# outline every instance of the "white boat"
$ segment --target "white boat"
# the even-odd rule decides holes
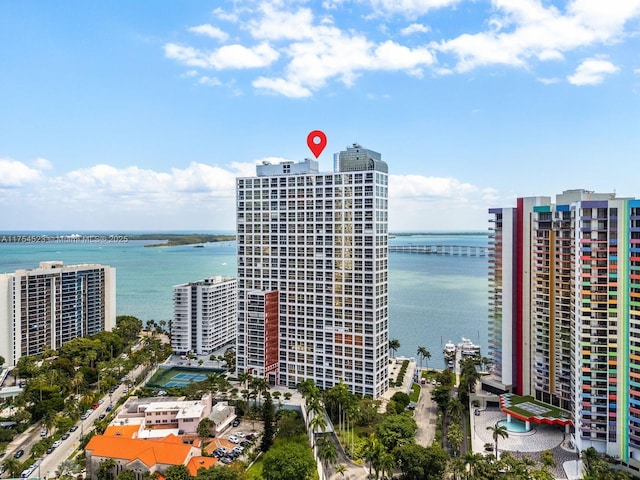
[[[458,344],[458,348],[460,349],[461,354],[463,357],[468,356],[481,356],[481,347],[472,343],[469,339],[462,337],[462,343]]]
[[[456,352],[456,345],[451,342],[451,340],[449,340],[449,341],[445,346],[443,352],[446,360],[450,359],[454,357]]]

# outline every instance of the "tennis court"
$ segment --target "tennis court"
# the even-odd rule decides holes
[[[198,382],[202,381],[206,379],[206,375],[199,373],[185,373],[181,372],[176,374],[175,374],[169,382],[165,383],[165,387],[173,387],[175,386],[182,387],[194,382]]]
[[[157,388],[184,387],[192,383],[206,380],[208,374],[214,371],[198,369],[196,372],[195,369],[188,369],[177,367],[172,367],[167,369],[161,369],[156,372],[147,384],[147,386]]]

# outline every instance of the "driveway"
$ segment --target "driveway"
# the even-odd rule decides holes
[[[418,429],[415,436],[416,443],[426,447],[432,444],[435,438],[437,415],[437,404],[431,398],[431,393],[434,387],[430,383],[421,386],[421,392],[414,414],[414,419],[417,423]]]

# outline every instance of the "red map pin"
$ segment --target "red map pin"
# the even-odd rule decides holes
[[[307,140],[307,144],[309,148],[312,152],[316,158],[318,158],[326,146],[327,142],[327,138],[324,132],[318,130],[314,130],[308,134]]]

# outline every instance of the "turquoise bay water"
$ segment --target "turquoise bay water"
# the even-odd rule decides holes
[[[399,339],[401,346],[396,355],[416,357],[416,349],[422,345],[433,354],[428,366],[443,368],[442,349],[449,339],[458,344],[463,336],[481,345],[486,355],[487,335],[487,257],[443,256],[389,253],[390,313],[390,338]],[[117,314],[133,315],[143,320],[169,320],[172,316],[172,289],[173,285],[217,275],[236,276],[235,242],[208,243],[202,249],[189,246],[145,248],[146,241],[130,241],[116,244],[108,243],[0,243],[0,274],[23,268],[35,268],[40,261],[61,260],[66,264],[85,263],[98,263],[115,267],[117,279]],[[390,240],[390,244],[487,245],[487,235],[415,235],[398,237]]]

